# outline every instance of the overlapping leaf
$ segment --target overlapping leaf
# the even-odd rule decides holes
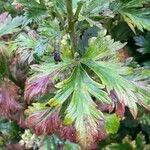
[[[143,54],[150,53],[150,39],[149,41],[150,37],[150,32],[149,32],[144,36],[142,36],[142,35],[134,37],[134,39],[136,43],[134,43],[138,46],[140,47],[136,50],[139,52]]]
[[[110,42],[106,41],[108,42],[108,45],[102,44],[105,43],[101,40],[100,39],[99,42],[95,39],[90,45],[89,43],[89,47],[86,53],[82,62],[95,72],[100,79],[103,85],[105,85],[108,92],[108,94],[111,90],[115,90],[116,94],[120,101],[122,101],[123,100],[125,105],[129,107],[131,112],[132,112],[133,116],[136,116],[137,112],[137,108],[136,103],[142,104],[141,103],[141,99],[144,103],[148,104],[148,101],[150,101],[149,96],[149,92],[143,89],[142,90],[129,80],[129,82],[125,77],[121,76],[124,74],[124,75],[129,73],[127,68],[116,62],[116,58],[115,56],[116,51],[113,51],[113,47],[117,50],[118,48],[112,44],[112,49],[109,48],[109,43],[112,43],[110,38]],[[105,34],[101,33],[100,34],[100,36],[102,40],[102,35],[104,39],[108,36],[105,37]],[[98,48],[100,52],[98,53],[99,52],[95,53],[98,55],[93,55],[94,52],[95,51],[98,51]],[[105,49],[101,46],[97,47],[97,45],[105,45]],[[97,58],[99,58],[99,61],[96,61]],[[141,97],[140,98],[138,93],[140,93]],[[111,54],[115,54],[114,55],[110,55]],[[94,49],[94,50],[93,52],[92,50]],[[110,58],[109,55],[111,56]],[[102,50],[102,54],[101,52]]]
[[[28,115],[26,122],[27,126],[31,128],[36,134],[41,135],[46,134],[44,135],[49,135],[58,134],[61,139],[67,139],[70,141],[75,142],[76,140],[75,127],[72,125],[68,126],[64,126],[63,122],[59,116],[60,110],[59,108],[55,109],[45,106],[45,104],[43,103],[34,103],[32,107],[31,105],[26,111],[26,115]]]
[[[12,116],[13,115],[24,108],[22,106],[18,101],[19,98],[18,93],[18,88],[10,81],[6,81],[5,80],[6,84],[5,83],[1,83],[0,88],[0,114],[8,118],[11,118]]]
[[[136,136],[135,140],[131,140],[131,137],[127,136],[123,139],[121,143],[111,143],[111,144],[106,146],[103,148],[101,149],[104,150],[124,150],[128,149],[129,150],[134,150],[132,149],[137,150],[146,150],[150,149],[150,145],[148,144],[146,144],[144,135],[140,133]]]
[[[42,18],[47,15],[47,9],[43,0],[41,1],[31,0],[33,1],[25,0],[16,0],[16,2],[21,3],[25,8],[25,15],[29,21],[34,21],[32,20],[36,21],[40,20]]]
[[[107,9],[108,9],[108,8],[110,1],[108,0],[89,0],[87,1],[83,1],[85,2],[82,12],[82,14],[87,15],[97,15],[103,11]]]
[[[135,29],[133,28],[137,27],[139,30],[143,31],[143,29],[145,29],[150,30],[150,20],[149,22],[150,18],[150,11],[149,9],[141,10],[137,10],[133,9],[135,10],[130,9],[132,10],[128,9],[130,10],[125,10],[121,12],[121,16],[122,15],[124,19],[132,30],[135,32]]]
[[[22,26],[22,23],[24,19],[21,15],[20,17],[18,16],[14,18],[10,17],[12,16],[10,15],[6,12],[0,15],[0,36],[6,35],[7,34],[11,34],[17,31],[19,31],[19,28],[18,28],[21,24]]]
[[[47,49],[48,47],[48,40],[46,39],[39,38],[41,37],[33,30],[32,30],[28,32],[28,35],[24,33],[22,33],[17,37],[15,41],[12,42],[12,44],[10,44],[10,48],[9,51],[11,52],[16,50],[17,55],[18,53],[18,57],[20,60],[20,62],[28,62],[28,64],[29,64],[34,61],[34,56],[38,56],[39,57],[43,55]]]
[[[141,9],[141,8],[143,5],[144,4],[148,4],[150,1],[148,0],[126,0],[128,1],[117,0],[116,2],[115,0],[111,6],[114,12],[116,12],[120,13],[123,17],[124,19],[132,30],[135,32],[135,28],[136,26],[139,30],[143,31],[143,29],[145,29],[150,30],[150,10],[149,8],[145,8]]]
[[[110,38],[112,37],[109,35],[106,36],[106,32],[107,32],[104,28],[102,31],[101,29],[101,33],[100,31],[98,37],[94,37],[89,40],[89,45],[86,52],[85,53],[83,57],[84,58],[89,59],[93,58],[92,59],[96,60],[107,57],[107,58],[111,59],[110,58],[114,59],[114,55],[116,54],[116,51],[124,47],[126,45],[119,42],[114,42],[114,40]]]
[[[50,89],[52,90],[54,86],[54,77],[60,73],[58,72],[60,72],[66,69],[69,65],[69,63],[62,63],[64,62],[57,64],[53,63],[49,64],[50,63],[46,63],[42,65],[33,65],[32,68],[35,72],[40,73],[37,75],[35,75],[31,77],[31,78],[27,80],[25,88],[25,99],[30,100],[35,96],[42,96],[44,94]]]

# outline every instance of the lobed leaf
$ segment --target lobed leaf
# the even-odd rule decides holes
[[[96,107],[96,105],[92,99],[90,94],[94,95],[95,96],[101,101],[105,103],[111,103],[111,100],[103,90],[101,90],[101,85],[92,80],[81,66],[79,65],[73,72],[71,76],[71,77],[64,81],[60,84],[62,88],[56,93],[56,95],[47,103],[51,106],[59,106],[63,104],[70,96],[70,102],[67,108],[65,113],[66,115],[64,121],[65,124],[71,124],[74,122],[77,134],[77,137],[82,146],[85,147],[91,144],[91,141],[95,141],[97,139],[98,135],[98,131],[99,121],[101,117],[102,119],[102,114]],[[92,130],[88,129],[92,128]]]
[[[143,9],[140,7],[143,7],[143,4],[148,4],[150,1],[150,0],[126,0],[128,1],[116,0],[118,1],[114,1],[111,6],[112,10],[116,13],[118,13],[122,15],[124,19],[124,20],[129,26],[133,31],[134,32],[135,32],[135,28],[136,26],[139,30],[143,31],[143,29],[145,29],[150,30],[150,13],[149,8],[145,9],[144,7]]]
[[[2,83],[2,85],[0,87],[0,114],[8,118],[10,118],[18,111],[23,109],[23,107],[17,100],[19,99],[18,92],[18,88],[10,81],[6,81],[6,84]]]
[[[18,32],[20,30],[19,27],[20,26],[21,26],[24,19],[22,16],[18,16],[14,18],[10,17],[12,16],[10,15],[6,12],[0,15],[0,36],[6,35],[7,34],[11,34],[15,32]]]
[[[67,63],[62,63],[58,64],[50,63],[52,64],[47,64],[40,66],[42,65],[32,65],[32,69],[37,72],[39,72],[39,75],[35,75],[28,79],[26,83],[25,90],[25,97],[24,95],[25,99],[26,99],[30,101],[34,96],[40,96],[47,93],[49,89],[50,90],[53,90],[54,88],[54,77],[60,72],[65,69],[68,65]]]
[[[119,42],[114,42],[114,40],[110,38],[112,37],[110,35],[106,35],[107,31],[104,29],[99,32],[98,37],[94,37],[89,40],[89,44],[87,49],[84,55],[83,54],[83,58],[89,59],[93,58],[92,59],[96,60],[101,59],[105,57],[114,57],[114,56],[116,53],[116,51],[124,47],[126,45]]]
[[[134,39],[136,43],[135,44],[140,47],[136,50],[139,52],[143,54],[150,53],[150,41],[149,40],[150,36],[150,32],[149,32],[145,35],[147,36],[141,36],[143,35],[137,36],[135,36]]]
[[[47,15],[47,9],[43,0],[38,2],[39,1],[33,0],[32,1],[26,0],[17,0],[18,3],[22,4],[25,8],[24,7],[25,11],[25,15],[27,19],[29,22],[32,21],[39,21],[39,20]]]

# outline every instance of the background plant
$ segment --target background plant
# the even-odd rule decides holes
[[[17,0],[12,3],[12,7],[16,7],[16,13],[13,18],[9,13],[5,12],[0,15],[0,34],[1,38],[0,61],[0,113],[5,118],[8,125],[8,130],[13,130],[12,121],[17,127],[16,134],[13,138],[4,136],[5,132],[1,131],[2,135],[1,145],[5,148],[12,149],[19,147],[22,149],[58,149],[63,147],[65,149],[95,149],[99,146],[96,142],[106,139],[106,144],[100,143],[100,148],[111,142],[111,134],[121,133],[122,127],[127,121],[129,114],[131,115],[130,120],[140,120],[144,120],[138,116],[146,112],[138,111],[139,106],[149,111],[150,103],[149,78],[150,72],[149,68],[142,62],[135,62],[139,59],[131,59],[131,56],[138,45],[143,52],[148,49],[148,35],[142,33],[144,37],[140,36],[141,32],[150,29],[149,0],[141,0],[137,1],[133,0],[122,0],[110,1],[98,0],[80,1],[70,0],[58,1],[34,0],[30,2],[27,0]],[[130,39],[135,40],[134,46],[129,41]],[[109,147],[115,146],[120,144],[111,144]],[[127,32],[122,34],[125,28]],[[134,141],[135,136],[131,135]],[[107,138],[110,140],[107,144]],[[16,135],[20,135],[19,139]],[[28,139],[32,139],[31,143]],[[139,35],[135,36],[136,32]]]

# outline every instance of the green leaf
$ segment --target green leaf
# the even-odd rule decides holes
[[[47,16],[47,9],[45,5],[45,2],[42,0],[41,0],[38,2],[35,0],[29,1],[31,0],[17,0],[17,2],[23,4],[23,5],[25,8],[25,14],[26,18],[30,21],[38,21],[42,18],[46,16]]]
[[[101,89],[101,85],[92,80],[81,66],[79,65],[80,66],[76,67],[71,76],[66,80],[59,84],[60,89],[56,94],[48,103],[51,106],[60,106],[69,98],[70,98],[70,102],[66,110],[65,115],[66,113],[65,119],[65,123],[70,124],[74,122],[77,132],[77,136],[81,144],[82,145],[86,146],[88,142],[90,142],[93,137],[97,134],[98,130],[97,131],[98,124],[98,120],[102,117],[102,113],[96,108],[96,104],[94,102],[91,97],[91,95],[95,96],[102,102],[106,103],[110,103],[111,101],[106,92],[105,92]],[[89,129],[92,128],[92,130]]]
[[[148,4],[150,1],[150,0],[126,0],[128,1],[116,0],[118,1],[114,1],[111,5],[111,9],[115,12],[113,13],[117,13],[121,14],[124,19],[124,20],[129,26],[133,31],[134,32],[135,32],[135,28],[136,26],[139,30],[143,31],[143,29],[145,29],[150,30],[150,9],[148,8],[142,8],[144,9],[140,8],[143,7],[143,4]]]
[[[104,29],[99,32],[98,37],[94,37],[89,40],[89,44],[87,50],[83,56],[83,58],[87,59],[91,59],[91,58],[95,60],[96,60],[106,57],[113,57],[117,50],[118,50],[124,47],[125,44],[123,44],[119,42],[114,42],[114,40],[110,38],[112,37],[110,35],[106,35],[107,31]]]
[[[133,84],[126,79],[121,76],[117,70],[117,68],[114,64],[114,66],[109,63],[103,62],[88,61],[86,62],[82,62],[90,68],[95,72],[102,82],[103,85],[105,85],[109,93],[111,90],[115,90],[120,101],[123,100],[126,106],[128,106],[134,117],[136,117],[137,113],[137,107],[136,102],[137,104],[138,100],[137,96],[135,92],[136,90],[134,84]]]
[[[67,140],[64,144],[63,149],[66,150],[81,150],[80,146]]]
[[[116,0],[112,2],[110,6],[110,7],[114,12],[119,11],[126,8],[138,8],[143,6],[143,4],[148,4],[150,1],[150,0]]]
[[[0,131],[3,135],[8,137],[9,138],[13,138],[19,135],[19,132],[20,128],[19,127],[15,122],[9,121],[0,120]]]
[[[25,110],[25,111],[26,116],[28,114],[33,113],[37,111],[37,112],[43,110],[47,109],[46,108],[45,103],[32,103],[32,106],[29,106],[28,109]]]
[[[113,41],[110,36],[106,36],[106,31],[102,31],[104,32],[100,32],[99,36],[96,38],[96,37],[90,41],[89,42],[89,46],[86,51],[85,54],[81,60],[81,63],[85,64],[85,65],[93,71],[99,78],[101,83],[106,86],[107,92],[109,93],[114,90],[118,99],[122,104],[122,102],[127,106],[128,106],[133,116],[136,117],[137,113],[137,103],[143,106],[148,109],[149,109],[149,103],[150,99],[148,98],[149,96],[149,92],[145,89],[144,89],[134,82],[136,80],[132,79],[132,81],[129,76],[136,78],[136,76],[132,76],[131,73],[132,71],[132,75],[135,70],[130,68],[126,68],[123,64],[119,63],[117,59],[117,51],[115,51],[119,49],[123,46],[121,43]],[[143,76],[146,72],[147,76],[149,73],[149,71],[144,70],[142,74],[140,71],[141,76]]]
[[[136,26],[139,30],[143,31],[143,29],[145,29],[150,30],[150,10],[148,9],[149,10],[145,9],[145,10],[127,9],[129,10],[125,10],[121,11],[121,15],[122,15],[124,19],[132,30],[135,32],[135,28]]]
[[[82,13],[87,15],[91,14],[89,15],[96,15],[102,11],[103,9],[107,9],[109,5],[108,5],[110,1],[108,0],[88,0],[90,1],[85,1],[84,7],[83,8]]]
[[[134,43],[138,46],[140,47],[136,50],[139,52],[143,54],[150,53],[150,39],[149,41],[150,37],[150,32],[149,32],[144,36],[142,36],[142,35],[134,37],[134,39],[136,43]]]
[[[118,131],[120,124],[120,119],[115,115],[117,114],[114,114],[105,116],[106,117],[105,120],[105,126],[107,133],[112,134],[118,133],[116,132]]]
[[[30,49],[31,47],[31,49],[35,47],[36,43],[36,41],[32,38],[27,35],[28,34],[23,33],[21,34],[16,38],[16,42],[21,48],[26,49]]]
[[[19,49],[18,53],[20,53],[20,56],[23,62],[27,61],[28,60],[29,65],[31,61],[33,61],[35,55],[39,57],[43,56],[43,55],[46,51],[48,48],[48,39],[40,38],[38,34],[33,30],[29,32],[28,35],[24,33],[19,34],[19,36],[15,39],[16,40],[11,43],[13,44],[10,44],[10,48],[9,52],[10,50],[11,52],[15,50],[19,47]],[[12,47],[13,50],[11,50]]]
[[[21,26],[24,19],[22,16],[18,16],[14,18],[10,17],[12,16],[10,15],[6,12],[7,13],[4,13],[0,15],[0,19],[2,20],[0,23],[0,36],[6,35],[7,34],[11,34],[15,32],[17,32],[21,29],[19,29],[20,24]]]
[[[61,142],[57,136],[55,135],[51,135],[53,136],[48,137],[50,136],[45,137],[45,138],[41,145],[39,150],[54,150],[58,149],[59,142],[60,144]]]
[[[106,147],[101,149],[103,150],[128,150],[126,149],[131,150],[148,150],[150,147],[150,145],[145,143],[145,141],[144,134],[143,136],[140,132],[136,137],[135,140],[132,140],[132,138],[128,136],[127,136],[123,139],[121,143],[120,142],[118,143],[111,143],[110,145],[104,146]]]
[[[107,147],[102,149],[105,150],[128,150],[126,149],[130,150],[133,150],[133,147],[127,143],[122,144],[122,143],[117,144],[115,143],[110,144],[112,145],[106,146]]]

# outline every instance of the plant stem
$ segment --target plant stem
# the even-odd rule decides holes
[[[72,53],[74,54],[77,50],[77,41],[75,31],[75,23],[73,11],[72,4],[72,0],[65,0],[66,4],[67,11],[68,23],[68,27],[71,41],[72,45]]]
[[[74,16],[75,21],[77,21],[78,17],[84,3],[81,1],[82,2],[78,2],[78,6]]]

